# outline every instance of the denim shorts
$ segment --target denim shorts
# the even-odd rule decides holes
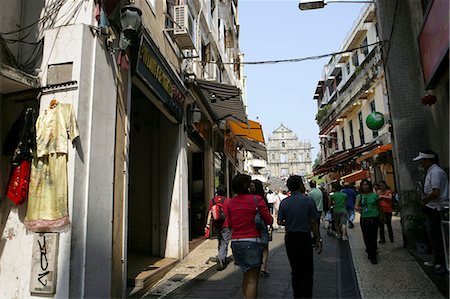
[[[260,267],[262,262],[262,255],[263,249],[260,243],[249,241],[231,241],[231,247],[235,261],[235,264],[240,267],[243,272],[247,272],[249,270],[253,268]]]

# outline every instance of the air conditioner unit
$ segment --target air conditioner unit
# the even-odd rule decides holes
[[[210,62],[212,63],[207,63],[204,67],[204,79],[213,81],[217,80],[217,76],[218,70],[216,63]]]
[[[195,31],[194,20],[187,5],[178,5],[174,7],[174,23],[175,21],[174,28],[174,39],[177,44],[182,50],[187,49],[195,49],[194,41]]]

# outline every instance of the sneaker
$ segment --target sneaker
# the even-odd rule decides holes
[[[342,239],[342,241],[348,241],[348,238],[345,236],[343,236]]]
[[[422,264],[425,266],[430,267],[434,267],[435,265],[436,264],[432,261],[426,261]]]

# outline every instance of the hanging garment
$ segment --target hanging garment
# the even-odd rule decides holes
[[[36,112],[34,108],[25,108],[18,119],[13,125],[6,138],[4,149],[6,154],[9,154],[13,156],[11,162],[12,166],[9,179],[6,188],[6,196],[17,205],[23,204],[27,199],[30,174],[30,163],[32,159],[32,155],[35,151],[36,143],[35,127],[36,117]]]
[[[68,138],[72,141],[79,136],[79,131],[72,105],[59,103],[54,108],[50,108],[44,111],[39,117],[36,124],[36,130],[37,150],[31,166],[31,174],[29,188],[27,214],[25,218],[25,226],[30,230],[36,232],[44,232],[61,230],[68,226],[69,222],[68,207],[67,162],[68,142]]]
[[[8,182],[6,196],[17,205],[21,205],[26,201],[28,193],[29,182],[30,174],[30,163],[28,160],[24,160],[20,165],[13,165],[10,177]]]

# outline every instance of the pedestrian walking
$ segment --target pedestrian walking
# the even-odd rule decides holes
[[[445,255],[442,235],[441,220],[448,220],[449,200],[449,192],[448,194],[449,185],[448,178],[445,172],[439,165],[439,159],[437,154],[430,150],[420,151],[418,156],[413,159],[413,161],[419,161],[420,165],[426,172],[424,187],[422,195],[422,202],[427,219],[427,228],[432,248],[434,259],[435,261],[425,262],[425,265],[429,266],[433,266],[433,272],[436,274],[444,274],[448,272],[445,266]]]
[[[348,216],[348,227],[353,229],[354,225],[355,213],[355,208],[356,194],[355,190],[351,187],[349,182],[344,182],[343,184],[344,188],[340,191],[346,194],[347,196],[346,208]]]
[[[274,203],[273,204],[273,211],[272,215],[274,220],[273,227],[276,231],[279,228],[277,219],[279,211],[279,207],[281,202],[281,198],[280,197],[281,191],[277,191],[274,196],[273,199]]]
[[[217,195],[209,201],[209,211],[207,219],[207,223],[205,227],[205,232],[210,230],[211,228],[209,223],[212,222],[213,226],[213,231],[215,231],[217,235],[218,243],[217,268],[218,271],[221,271],[225,269],[228,263],[227,261],[228,247],[230,240],[231,236],[231,232],[229,228],[227,217],[227,197],[226,199],[227,189],[222,185],[217,188],[216,193]]]
[[[357,196],[355,208],[361,213],[361,228],[368,258],[372,264],[377,264],[377,235],[379,224],[379,220],[381,208],[379,203],[379,199],[377,195],[373,191],[373,187],[370,181],[366,179],[363,179],[360,184],[360,192]]]
[[[323,210],[323,195],[321,190],[317,188],[317,183],[313,180],[309,181],[309,185],[311,189],[308,193],[308,196],[313,199],[316,205],[317,210],[318,214],[317,224],[320,228],[320,220],[322,216]]]
[[[269,253],[269,243],[270,239],[269,236],[272,232],[272,225],[268,226],[266,225],[261,231],[261,246],[263,247],[262,260],[260,271],[261,276],[268,277],[270,273],[268,269],[267,264]],[[250,187],[253,194],[261,196],[270,210],[269,205],[265,196],[264,191],[263,184],[260,180],[254,179],[256,180],[252,180]]]
[[[286,250],[291,267],[292,285],[295,298],[312,298],[314,262],[313,261],[313,242],[311,236],[311,231],[313,232],[314,240],[314,245],[318,254],[322,252],[322,241],[317,224],[317,211],[316,206],[313,200],[305,195],[305,188],[301,177],[293,174],[287,181],[287,187],[291,192],[291,196],[283,200],[280,206],[278,218],[278,223],[286,227],[285,242]]]
[[[341,191],[342,187],[338,182],[332,183],[332,189],[334,193],[330,196],[330,200],[334,206],[333,213],[333,217],[337,233],[337,237],[343,241],[348,241],[347,227],[347,223],[348,217],[346,206],[347,202],[347,195]]]
[[[380,217],[380,226],[379,231],[380,239],[379,243],[384,244],[385,242],[385,232],[384,227],[386,224],[390,241],[390,242],[394,242],[394,238],[392,226],[392,215],[393,211],[392,204],[393,196],[392,192],[385,181],[380,181],[378,184],[380,189],[377,192],[380,202],[381,210],[382,208],[383,217]]]
[[[229,226],[232,230],[231,241],[231,246],[236,265],[242,270],[243,274],[242,289],[245,298],[257,298],[258,283],[262,258],[263,249],[261,245],[261,232],[257,227],[255,221],[258,212],[267,225],[271,225],[273,221],[266,204],[261,196],[251,194],[250,186],[251,180],[251,176],[244,174],[237,174],[232,181],[232,187],[233,191],[236,195],[228,201],[228,222]]]

